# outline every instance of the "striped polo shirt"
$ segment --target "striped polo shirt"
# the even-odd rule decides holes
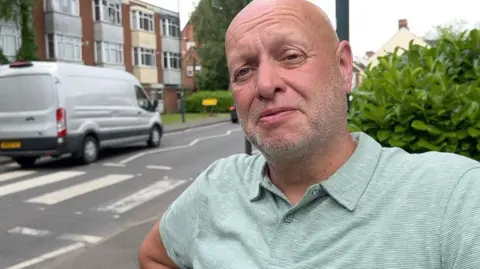
[[[298,204],[292,205],[283,193],[271,183],[265,172],[266,160],[261,154],[251,156],[240,154],[221,159],[210,165],[172,204],[161,219],[160,230],[164,244],[170,257],[181,268],[208,269],[276,269],[357,268],[361,269],[382,268],[423,269],[442,268],[471,269],[480,268],[480,162],[453,154],[433,152],[418,154],[410,154],[398,148],[384,148],[371,137],[363,133],[351,133],[358,142],[358,146],[346,163],[328,179],[319,184],[312,185]]]

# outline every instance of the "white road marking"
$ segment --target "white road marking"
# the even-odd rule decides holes
[[[53,259],[57,257],[76,250],[85,247],[84,243],[77,242],[77,243],[70,245],[61,248],[48,253],[43,254],[39,256],[26,261],[20,263],[9,267],[5,269],[23,269],[28,268],[40,263]]]
[[[36,171],[12,171],[1,174],[0,175],[0,182],[6,181],[22,177],[31,175],[37,173]]]
[[[104,163],[103,166],[112,167],[125,167],[125,164],[115,163]]]
[[[241,127],[236,129],[229,130],[223,134],[215,135],[204,137],[197,138],[192,141],[189,143],[184,145],[176,146],[165,148],[154,150],[147,151],[138,153],[138,154],[133,155],[119,162],[119,164],[126,164],[134,160],[144,156],[146,155],[158,153],[168,151],[182,149],[194,146],[197,143],[201,141],[216,138],[228,136],[232,134],[234,132],[242,131]]]
[[[164,166],[152,165],[147,165],[146,168],[148,169],[163,170],[172,170],[172,167],[168,166]]]
[[[11,194],[42,186],[62,181],[79,176],[85,174],[85,172],[79,171],[63,171],[49,174],[33,178],[19,182],[6,185],[0,187],[0,197]]]
[[[72,241],[86,243],[91,244],[95,244],[101,241],[103,238],[101,237],[89,235],[75,234],[71,234],[67,233],[57,237],[58,239]]]
[[[156,153],[158,153],[168,151],[179,149],[181,149],[189,147],[188,145],[184,145],[180,146],[177,146],[169,147],[161,149],[155,150],[146,151],[141,153],[139,153],[123,160],[118,163],[122,164],[125,164],[145,155]]]
[[[44,237],[51,234],[51,232],[47,230],[40,230],[27,227],[16,227],[9,230],[8,229],[8,233],[13,234],[19,234],[32,236],[37,237]]]
[[[116,214],[121,214],[126,212],[156,197],[173,189],[188,181],[186,180],[174,180],[169,179],[165,180],[159,181],[131,195],[117,201],[113,203],[102,206],[96,209],[97,211],[106,212],[112,212]]]
[[[224,122],[220,123],[211,125],[196,127],[189,128],[181,131],[178,131],[166,133],[163,135],[166,136],[176,135],[180,133],[185,133],[198,130],[206,129],[215,127],[227,124],[229,124],[229,122]]]
[[[37,203],[42,204],[53,205],[78,196],[112,185],[125,181],[134,177],[133,175],[122,175],[112,174],[96,179],[69,187],[56,191],[39,196],[25,201],[25,202],[30,203]]]

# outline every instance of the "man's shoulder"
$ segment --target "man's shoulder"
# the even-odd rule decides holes
[[[446,187],[456,185],[467,172],[474,170],[480,171],[480,162],[464,156],[452,153],[442,152],[409,153],[403,150],[396,148],[383,148],[380,163],[392,176],[396,175],[405,177],[412,181],[413,184],[418,183],[432,183],[432,186]]]

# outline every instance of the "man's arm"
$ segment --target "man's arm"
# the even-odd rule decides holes
[[[465,173],[461,179],[459,180],[450,196],[445,212],[442,230],[442,268],[447,269],[461,269],[480,268],[480,168],[474,168]]]
[[[186,190],[171,204],[164,214],[159,222],[154,226],[152,230],[145,238],[140,248],[139,257],[140,269],[191,268],[195,254],[195,246],[194,241],[199,229],[199,207],[204,196],[212,189],[210,185],[212,178],[216,180],[222,177],[223,170],[220,164],[223,159],[220,159],[211,164],[206,170],[202,172]]]
[[[140,269],[178,269],[178,268],[168,255],[160,235],[159,228],[159,222],[157,222],[152,229],[146,236],[143,242],[140,247],[139,255],[139,259]]]

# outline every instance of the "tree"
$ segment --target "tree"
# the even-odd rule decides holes
[[[426,35],[426,38],[430,40],[436,40],[444,38],[453,40],[458,38],[462,32],[463,32],[468,29],[467,28],[468,23],[466,20],[460,19],[456,19],[451,22],[443,25],[438,25],[434,26],[433,30],[429,31]]]
[[[251,1],[227,0],[201,0],[191,17],[191,22],[193,26],[197,43],[198,44],[197,50],[203,67],[197,76],[198,87],[202,90],[215,90],[220,89],[225,90],[229,88],[229,76],[224,46],[226,30],[232,20],[241,9]]]
[[[34,29],[32,12],[35,0],[0,0],[0,19],[8,21],[13,21],[20,25],[21,31],[21,45],[17,53],[16,58],[18,60],[29,60],[33,61],[39,59],[38,52],[38,48],[36,40],[35,27]],[[4,63],[9,60],[4,55],[2,50],[0,50],[0,62]]]

